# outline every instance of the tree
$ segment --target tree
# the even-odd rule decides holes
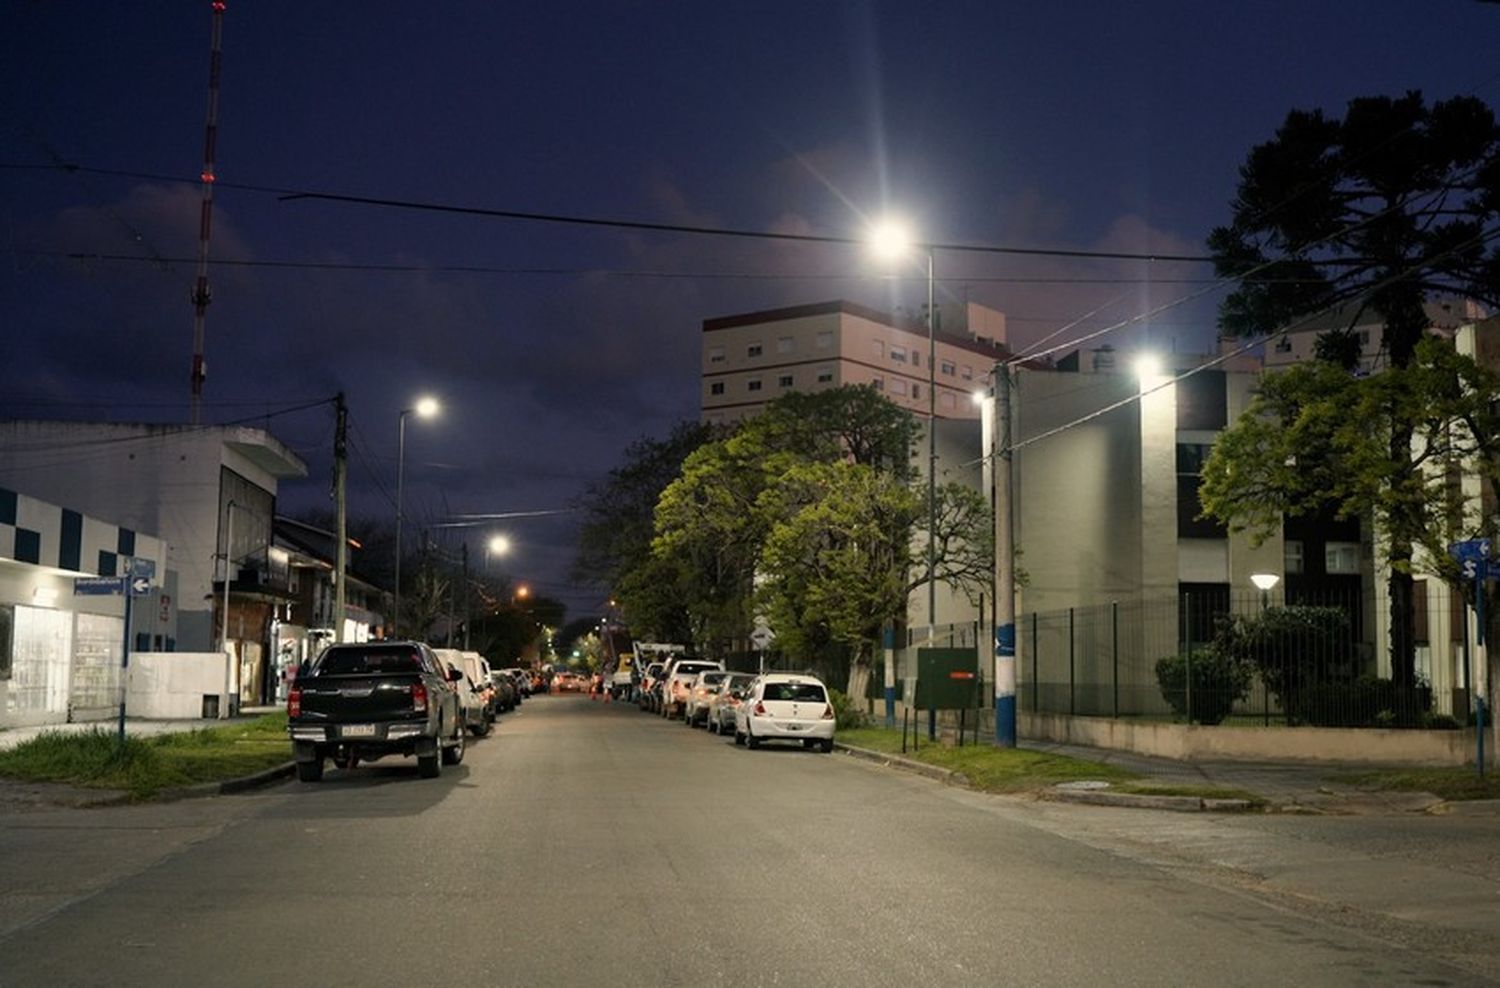
[[[623,462],[602,481],[591,485],[575,503],[584,513],[573,569],[575,579],[607,589],[618,598],[631,623],[643,633],[668,641],[680,641],[690,622],[680,599],[661,583],[662,573],[655,572],[651,552],[656,506],[663,490],[678,476],[688,455],[723,432],[722,428],[695,422],[683,422],[674,427],[666,439],[641,438],[626,449]]]
[[[1411,365],[1364,379],[1332,364],[1319,361],[1265,376],[1251,406],[1218,440],[1204,468],[1200,493],[1205,513],[1227,522],[1233,531],[1247,531],[1257,543],[1278,529],[1283,516],[1330,505],[1340,516],[1370,518],[1381,532],[1399,530],[1408,545],[1424,550],[1406,557],[1404,576],[1425,571],[1446,580],[1461,594],[1468,589],[1446,547],[1456,541],[1499,534],[1494,514],[1480,509],[1458,478],[1476,476],[1488,490],[1491,504],[1500,502],[1500,377],[1438,339],[1419,341]],[[1387,440],[1398,423],[1410,423],[1411,444],[1408,456],[1391,457]],[[1401,680],[1392,670],[1398,693],[1414,687],[1414,677]]]
[[[1436,296],[1459,295],[1495,305],[1500,301],[1500,252],[1493,247],[1495,219],[1500,218],[1500,129],[1490,108],[1476,98],[1460,97],[1427,105],[1418,92],[1400,98],[1372,97],[1350,101],[1343,119],[1331,119],[1318,110],[1290,112],[1274,139],[1254,148],[1243,166],[1231,224],[1214,230],[1208,240],[1219,275],[1241,279],[1220,308],[1220,326],[1231,335],[1255,336],[1278,332],[1315,313],[1334,313],[1350,327],[1370,312],[1384,321],[1383,341],[1392,369],[1408,368],[1429,325],[1423,304]],[[1388,543],[1393,676],[1399,692],[1410,694],[1415,685],[1412,556],[1422,528],[1422,505],[1407,496],[1391,496],[1382,536]],[[1385,421],[1384,455],[1397,475],[1410,475],[1417,424],[1393,396]],[[1298,502],[1301,508],[1317,508],[1313,495]],[[1348,354],[1331,340],[1323,352]]]

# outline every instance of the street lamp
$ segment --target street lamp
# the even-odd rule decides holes
[[[1278,574],[1262,573],[1251,574],[1250,580],[1261,592],[1262,613],[1267,610],[1269,603],[1269,593],[1279,582],[1280,578]]]
[[[398,425],[398,477],[396,503],[396,521],[394,591],[394,603],[392,621],[392,631],[398,631],[401,600],[401,579],[402,531],[404,508],[404,463],[405,429],[407,417],[414,414],[422,418],[429,418],[437,414],[440,407],[436,399],[425,395],[417,401],[414,406],[400,411]]]
[[[878,257],[890,261],[909,255],[915,247],[925,252],[926,282],[925,320],[928,339],[928,494],[927,499],[929,528],[927,545],[928,623],[928,648],[935,646],[936,603],[935,560],[936,532],[936,376],[934,282],[934,249],[931,243],[919,244],[914,242],[906,225],[900,220],[888,218],[872,226],[867,237],[871,249]],[[893,719],[895,686],[893,650],[887,648],[885,695],[888,720]]]
[[[508,537],[504,535],[493,535],[486,544],[486,571],[489,571],[489,562],[492,557],[503,557],[510,551],[511,543]]]

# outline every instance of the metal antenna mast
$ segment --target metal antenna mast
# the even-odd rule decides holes
[[[205,134],[204,163],[201,175],[202,197],[196,283],[191,296],[195,310],[191,380],[191,424],[200,425],[203,383],[205,378],[205,327],[206,311],[212,297],[208,282],[208,254],[210,241],[216,140],[217,136],[222,24],[226,3],[222,0],[212,0],[212,33],[208,107]]]

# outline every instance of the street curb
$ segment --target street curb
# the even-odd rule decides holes
[[[289,761],[248,776],[160,791],[152,801],[163,802],[235,794],[264,786],[285,777],[289,777],[295,773],[296,761]]]
[[[1250,801],[1242,799],[1208,798],[1192,796],[1139,794],[1096,790],[1075,790],[1051,789],[1040,794],[1042,798],[1054,801],[1084,804],[1165,810],[1179,812],[1247,812],[1253,807]]]
[[[969,779],[960,773],[899,756],[852,746],[835,740],[835,748],[857,758],[875,762],[917,773],[936,780],[966,786]]]

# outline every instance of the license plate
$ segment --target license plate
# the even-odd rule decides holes
[[[373,737],[376,733],[376,726],[372,724],[358,724],[356,725],[346,725],[342,727],[340,733],[341,737]]]

